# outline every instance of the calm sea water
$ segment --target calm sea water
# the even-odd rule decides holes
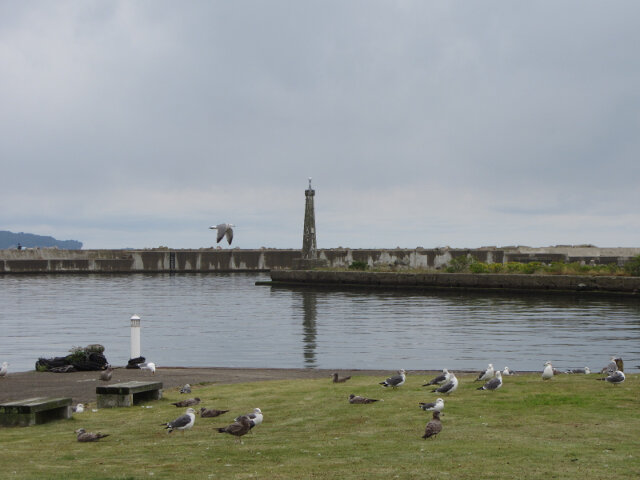
[[[483,369],[489,361],[499,368],[507,365],[514,370],[541,370],[545,360],[551,360],[557,368],[584,367],[601,369],[613,354],[623,356],[626,371],[637,371],[640,360],[640,303],[636,300],[594,299],[552,296],[508,296],[475,294],[289,289],[255,285],[256,280],[270,280],[267,274],[238,274],[28,275],[0,276],[0,361],[10,361],[12,371],[32,370],[38,357],[65,356],[71,347],[97,343],[104,345],[106,358],[115,365],[125,365],[129,358],[130,316],[137,313],[141,318],[142,355],[160,366],[188,366],[395,369]]]

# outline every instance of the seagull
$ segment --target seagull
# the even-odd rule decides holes
[[[482,373],[481,371],[475,381],[480,381],[487,380],[493,377],[494,375],[494,371],[493,364],[489,363],[487,369],[485,369]]]
[[[100,380],[105,381],[110,381],[112,377],[113,367],[109,364],[106,369],[107,370],[102,371],[100,375]]]
[[[263,420],[263,415],[260,409],[261,408],[254,408],[253,412],[248,414],[244,415],[243,416],[248,418],[250,423],[250,429],[261,424]],[[235,421],[239,423],[241,416],[235,418]]]
[[[425,428],[425,434],[421,437],[424,439],[431,437],[435,437],[438,433],[440,433],[442,429],[442,424],[440,420],[440,411],[433,411],[432,418],[427,424]]]
[[[502,374],[500,371],[496,371],[498,372],[495,372],[495,377],[489,380],[481,387],[477,388],[477,390],[495,390],[499,389],[502,385],[503,383],[502,378]]]
[[[8,366],[10,365],[7,361],[3,362],[0,368],[0,377],[5,377],[8,371]]]
[[[251,428],[251,422],[247,416],[243,415],[237,418],[239,419],[226,427],[220,427],[216,429],[220,433],[228,433],[237,437],[241,444],[242,442],[240,437],[248,433]]]
[[[398,370],[398,375],[391,376],[384,381],[379,383],[381,385],[385,387],[385,388],[390,386],[394,389],[404,384],[406,379],[406,373],[404,369]]]
[[[152,375],[156,374],[155,373],[156,367],[155,363],[151,362],[149,362],[145,363],[139,364],[139,368],[142,370],[147,370],[151,371]]]
[[[360,396],[352,394],[350,394],[349,397],[349,403],[354,404],[366,404],[373,403],[379,401],[378,399],[373,399]]]
[[[191,398],[184,400],[176,402],[171,403],[171,404],[176,406],[177,407],[189,407],[194,406],[200,403],[200,398],[198,397],[194,397],[196,398]]]
[[[333,382],[334,383],[343,383],[352,378],[350,377],[352,376],[347,376],[340,378],[339,377],[337,372],[332,374]]]
[[[606,373],[609,375],[614,372],[618,370],[622,370],[624,369],[619,367],[622,366],[623,368],[623,363],[621,358],[619,357],[612,356],[610,361],[606,367],[602,369],[600,373]]]
[[[443,369],[441,375],[437,376],[431,380],[427,383],[422,385],[423,386],[427,386],[436,384],[439,385],[443,383],[446,383],[450,378],[450,374],[448,370],[447,369]]]
[[[421,402],[419,405],[422,410],[426,411],[436,411],[441,412],[444,408],[444,402],[442,398],[437,398],[436,402],[428,403]]]
[[[216,417],[225,413],[229,412],[229,410],[208,409],[204,407],[201,407],[200,412],[200,416],[203,417],[210,417],[208,418]]]
[[[591,372],[589,368],[585,366],[584,368],[579,368],[567,370],[566,374],[567,373],[572,374],[590,374]]]
[[[192,408],[187,408],[186,413],[172,421],[160,425],[165,425],[165,428],[168,429],[168,433],[172,433],[173,429],[182,430],[190,429],[193,427],[195,420],[195,410]]]
[[[515,372],[511,370],[508,366],[505,366],[502,372],[502,375],[515,375]]]
[[[621,357],[616,357],[615,359],[614,357],[614,362],[615,362],[618,368],[618,370],[623,371],[624,371],[624,365],[623,361]]]
[[[233,236],[233,231],[232,227],[236,226],[233,224],[226,223],[222,223],[215,226],[210,226],[209,229],[217,229],[217,235],[216,242],[218,243],[226,236],[229,246],[232,242]]]
[[[544,365],[544,369],[542,375],[542,379],[545,380],[551,379],[554,375],[554,371],[552,365],[550,361],[546,361]]]
[[[442,393],[449,394],[455,391],[458,387],[458,380],[456,376],[451,371],[450,374],[451,376],[449,381],[440,387],[432,390],[432,392]]]
[[[190,384],[186,383],[180,390],[180,391],[178,392],[182,394],[191,393],[191,388]]]
[[[597,379],[597,380],[606,381],[610,383],[617,384],[619,384],[625,381],[625,375],[622,371],[618,370],[617,370],[606,377]]]
[[[106,437],[110,434],[103,434],[99,432],[95,433],[91,432],[86,432],[85,428],[81,428],[74,431],[77,435],[77,442],[94,442]]]
[[[79,403],[74,407],[72,407],[72,411],[76,413],[83,413],[85,408],[84,404],[80,403]]]

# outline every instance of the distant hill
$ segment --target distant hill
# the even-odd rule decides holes
[[[6,249],[15,248],[19,245],[25,248],[34,248],[38,247],[43,248],[52,247],[56,247],[60,249],[79,250],[82,248],[83,243],[75,240],[57,240],[50,236],[44,236],[26,233],[15,233],[7,231],[0,231],[0,249]]]

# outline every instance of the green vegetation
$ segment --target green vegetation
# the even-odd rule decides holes
[[[494,392],[477,391],[472,375],[459,375],[461,384],[457,392],[445,398],[442,432],[434,439],[420,439],[430,415],[418,408],[418,402],[435,400],[437,395],[421,385],[428,378],[408,373],[407,383],[395,391],[378,386],[379,377],[356,376],[344,384],[332,384],[330,379],[263,382],[231,385],[213,385],[194,388],[192,395],[200,397],[204,406],[232,410],[219,418],[198,418],[192,431],[167,434],[160,424],[175,418],[186,409],[173,407],[170,402],[185,398],[174,389],[166,391],[164,399],[139,407],[87,411],[72,418],[34,427],[0,429],[0,447],[4,479],[205,479],[209,478],[332,479],[454,478],[459,479],[634,479],[640,477],[640,456],[636,445],[640,426],[640,374],[627,375],[627,380],[619,386],[597,381],[598,375],[561,375],[544,382],[537,373],[506,377],[502,388]],[[259,406],[265,414],[264,423],[245,437],[242,445],[229,435],[217,433],[214,427],[227,425],[236,416]],[[97,443],[79,444],[73,430],[80,428],[111,434]],[[350,392],[384,400],[370,405],[349,405],[347,398]]]
[[[368,269],[369,267],[367,263],[362,261],[353,261],[349,267],[348,266],[349,270],[358,270],[363,271]]]

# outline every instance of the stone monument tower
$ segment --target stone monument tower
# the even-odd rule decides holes
[[[305,192],[305,211],[303,237],[302,258],[294,260],[294,268],[299,269],[308,269],[320,266],[326,266],[326,260],[318,259],[317,250],[314,201],[315,192],[312,188],[311,183],[311,178],[309,178],[309,187]]]

